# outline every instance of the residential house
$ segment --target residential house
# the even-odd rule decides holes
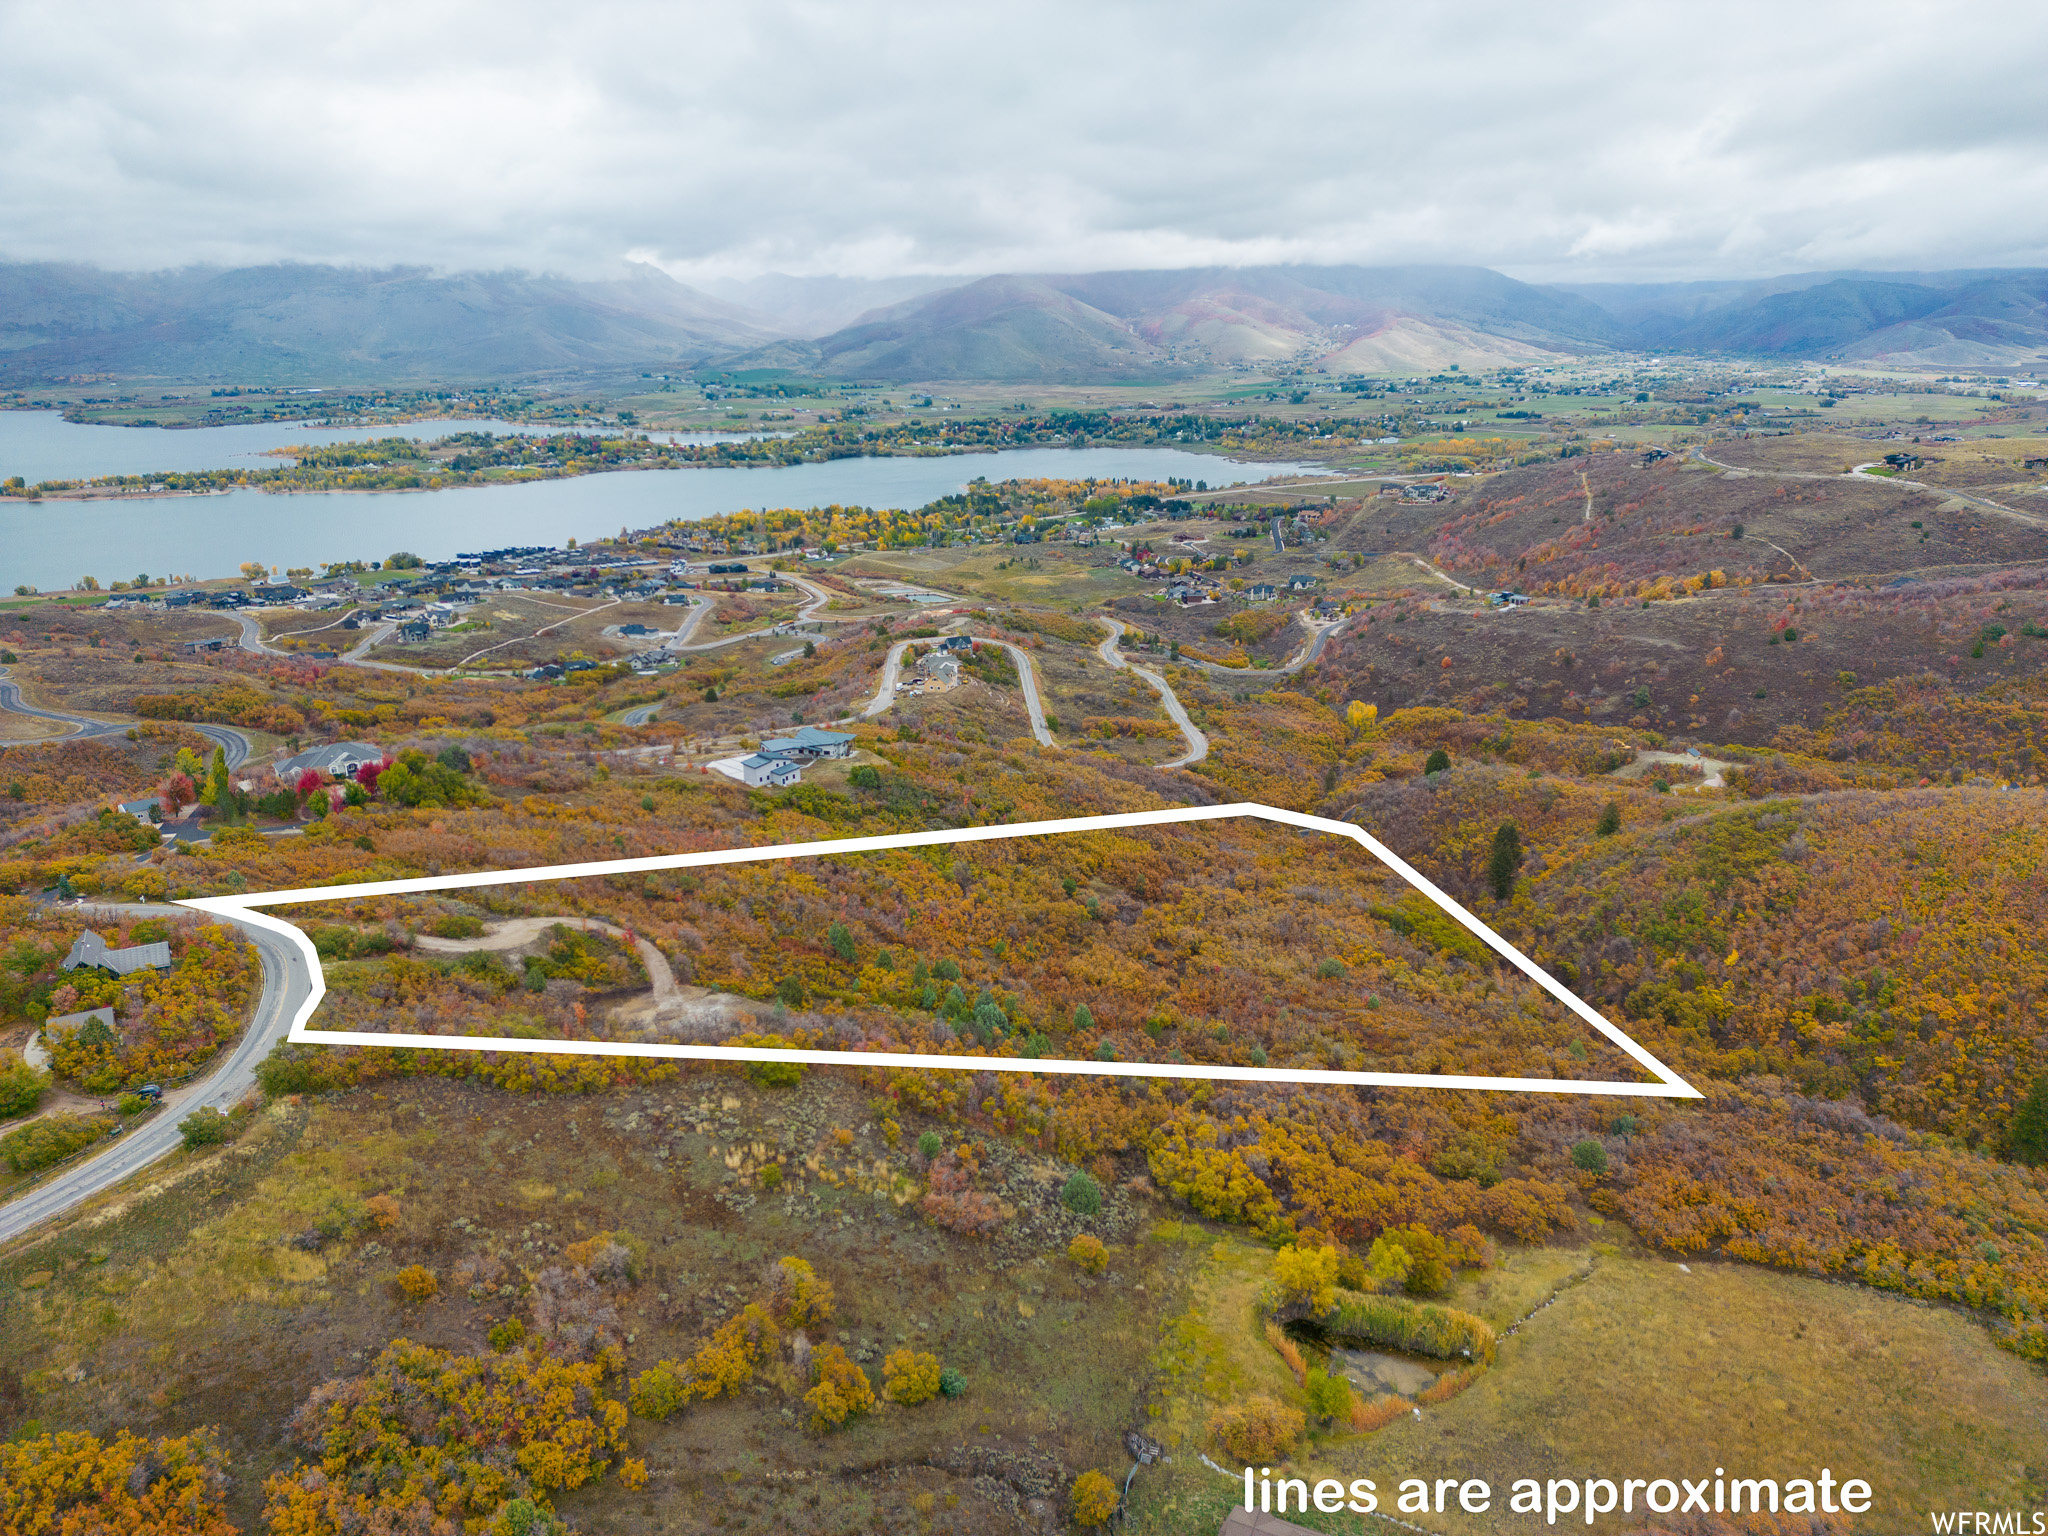
[[[761,749],[763,753],[781,755],[800,760],[827,758],[845,758],[851,755],[854,738],[851,734],[828,731],[804,725],[789,736],[764,740]]]
[[[396,633],[399,640],[407,642],[422,642],[429,638],[432,626],[426,618],[416,618],[407,620],[398,625]]]
[[[381,748],[364,742],[345,741],[312,748],[287,759],[277,765],[275,772],[280,781],[290,782],[308,769],[316,770],[335,780],[352,779],[365,764],[381,762],[384,754]]]
[[[762,751],[743,759],[740,764],[742,782],[750,786],[783,787],[800,781],[800,764],[792,758],[768,751]]]
[[[117,808],[121,813],[131,816],[141,824],[154,827],[158,824],[161,816],[161,805],[154,797],[127,802],[119,803]]]
[[[1266,601],[1273,600],[1277,595],[1276,590],[1271,584],[1263,583],[1256,583],[1246,589],[1245,595],[1248,601]]]
[[[61,970],[70,971],[82,968],[98,968],[123,977],[143,969],[169,969],[172,963],[169,945],[163,941],[111,950],[100,935],[88,929],[79,936],[60,965]]]

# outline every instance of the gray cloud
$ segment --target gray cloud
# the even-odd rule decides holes
[[[773,270],[877,275],[1283,261],[1474,261],[1533,278],[1729,276],[1842,265],[1893,268],[2048,263],[2048,118],[2039,105],[2048,26],[2020,5],[1440,6],[673,4],[111,4],[67,2],[0,7],[8,86],[0,101],[0,253],[135,267],[289,259],[603,273],[625,259],[655,260],[686,280]]]

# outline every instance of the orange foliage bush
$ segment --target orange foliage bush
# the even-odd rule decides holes
[[[226,1456],[210,1431],[201,1429],[179,1438],[140,1439],[123,1430],[107,1443],[80,1431],[43,1434],[0,1444],[0,1536],[202,1536],[235,1536],[221,1506],[227,1491]]]
[[[1306,1417],[1300,1410],[1291,1408],[1264,1394],[1258,1394],[1218,1409],[1210,1418],[1209,1429],[1224,1449],[1241,1463],[1257,1464],[1285,1460],[1306,1427]]]

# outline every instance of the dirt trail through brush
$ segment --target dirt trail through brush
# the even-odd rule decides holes
[[[513,950],[533,942],[557,924],[633,942],[652,986],[649,995],[619,1004],[612,1011],[616,1021],[634,1030],[694,1038],[700,1034],[721,1039],[733,1028],[755,1023],[755,1006],[746,998],[679,983],[666,957],[651,941],[596,918],[568,916],[512,918],[492,925],[484,935],[463,939],[419,935],[414,942],[419,949],[436,953]]]

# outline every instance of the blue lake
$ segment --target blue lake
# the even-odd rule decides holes
[[[104,584],[142,574],[219,577],[252,560],[282,568],[349,559],[373,560],[404,549],[431,560],[491,547],[546,545],[745,509],[839,504],[912,508],[960,490],[974,478],[1179,478],[1231,486],[1320,469],[1297,463],[1242,463],[1172,448],[1025,449],[929,458],[867,458],[782,467],[628,471],[510,485],[417,492],[280,495],[248,490],[199,497],[142,497],[74,502],[0,499],[0,593],[24,583],[46,591],[67,588],[88,573]],[[318,440],[307,427],[276,426],[175,431],[66,425],[72,431],[149,440],[141,450],[116,442],[103,456],[62,472],[65,478],[234,464],[226,455]],[[430,437],[466,427],[446,421],[413,424],[406,430]],[[335,439],[392,435],[389,428],[333,430]],[[15,418],[33,413],[0,412],[0,432]],[[0,451],[0,475],[30,472],[10,467]],[[182,462],[163,460],[167,447],[186,454]]]

